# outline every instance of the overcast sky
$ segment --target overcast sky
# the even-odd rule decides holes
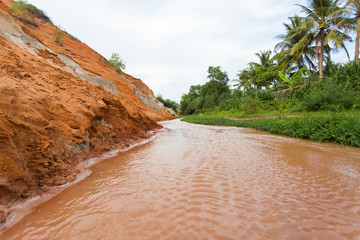
[[[272,50],[278,41],[275,36],[284,32],[282,22],[288,22],[286,18],[300,12],[296,3],[306,4],[306,0],[75,0],[50,1],[46,0],[29,0],[29,2],[48,13],[55,24],[60,26],[108,59],[113,52],[119,53],[126,62],[126,72],[131,75],[142,79],[155,93],[179,102],[182,94],[188,92],[190,85],[201,84],[206,82],[208,66],[221,66],[223,70],[228,72],[230,79],[234,79],[239,70],[244,69],[249,61],[256,61],[255,53],[261,50]]]

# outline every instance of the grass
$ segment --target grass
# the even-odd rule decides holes
[[[54,26],[60,31],[56,34],[55,39],[56,43],[61,45],[63,41],[64,36],[65,36],[75,41],[80,42],[81,42],[80,40],[69,33],[62,27],[60,26]]]
[[[34,27],[38,27],[38,25],[33,21],[32,21],[31,17],[34,17],[40,20],[45,23],[49,23],[52,24],[52,22],[50,18],[46,15],[46,13],[41,10],[40,10],[33,5],[24,0],[17,0],[19,1],[14,1],[9,9],[14,15],[16,17],[25,24],[30,25]]]
[[[39,20],[44,23],[48,23],[52,25],[54,25],[51,20],[44,11],[41,10],[29,3],[25,0],[16,0],[18,1],[13,1],[12,5],[9,8],[9,9],[17,19],[18,19],[25,24],[36,28],[40,27],[35,23],[34,18],[40,19]],[[68,37],[75,41],[80,42],[81,42],[79,39],[70,34],[65,30],[59,26],[54,27],[58,28],[59,32],[55,34],[55,42],[60,45],[62,45],[64,38],[64,37]]]
[[[64,38],[64,34],[63,32],[59,32],[55,34],[55,41],[57,44],[62,46],[63,44]]]
[[[205,112],[204,115],[206,116],[217,117],[221,117],[240,118],[249,118],[256,117],[275,116],[282,116],[286,113],[279,111],[265,111],[253,113],[250,114],[243,111],[239,111],[231,110],[229,111],[219,111]],[[294,112],[296,113],[291,113],[291,115],[298,115],[303,113],[298,113]]]
[[[239,121],[227,119],[223,116],[212,116],[209,114],[202,116],[195,115],[187,116],[181,120],[191,123],[210,125],[221,125],[241,127],[248,127],[269,132],[271,133],[311,140],[321,142],[328,142],[337,143],[348,146],[360,147],[360,116],[358,112],[331,113],[325,112],[319,112],[315,113],[307,113],[302,116],[289,118],[283,117],[270,118],[268,119],[263,118],[251,120],[243,120]]]

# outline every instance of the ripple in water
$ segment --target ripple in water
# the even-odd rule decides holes
[[[92,167],[93,172],[87,179],[68,188],[57,196],[37,207],[36,210],[2,235],[0,239],[360,239],[360,181],[359,177],[360,165],[360,150],[329,144],[323,144],[272,135],[248,129],[192,125],[175,121],[163,123],[167,130],[160,133],[154,141],[115,156]]]

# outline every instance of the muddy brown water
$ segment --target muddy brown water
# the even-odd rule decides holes
[[[0,239],[192,239],[360,239],[360,149],[328,144],[323,144],[268,134],[250,129],[227,127],[193,125],[177,120],[163,123],[167,129],[157,134],[156,140],[101,162],[91,168],[93,172],[88,178],[70,187],[46,202],[36,207],[34,212],[26,216],[14,226],[1,235]]]

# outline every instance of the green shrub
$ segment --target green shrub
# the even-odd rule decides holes
[[[123,72],[126,68],[126,62],[122,59],[118,53],[113,53],[111,56],[111,57],[108,62],[109,62],[110,66],[111,66],[119,73],[123,73]]]
[[[357,62],[353,61],[343,65],[339,64],[334,66],[330,70],[330,75],[332,79],[338,83],[343,83],[347,88],[352,89],[359,91],[360,89],[360,63],[355,63]]]
[[[359,104],[360,98],[358,93],[352,89],[348,88],[345,83],[337,82],[331,79],[329,79],[321,82],[306,93],[303,100],[303,104],[308,111],[314,111],[325,110],[334,111],[347,110],[352,108],[355,104]]]
[[[30,17],[34,17],[40,20],[45,23],[49,23],[52,24],[52,20],[48,17],[44,11],[40,10],[33,5],[24,0],[16,0],[18,1],[14,1],[9,9],[19,20],[26,24],[31,25],[35,27],[39,27],[38,26],[35,22],[31,21]]]
[[[260,111],[265,110],[265,106],[263,102],[261,101],[259,97],[256,96],[254,97],[247,96],[241,99],[241,104],[239,109],[247,114],[252,114]]]

